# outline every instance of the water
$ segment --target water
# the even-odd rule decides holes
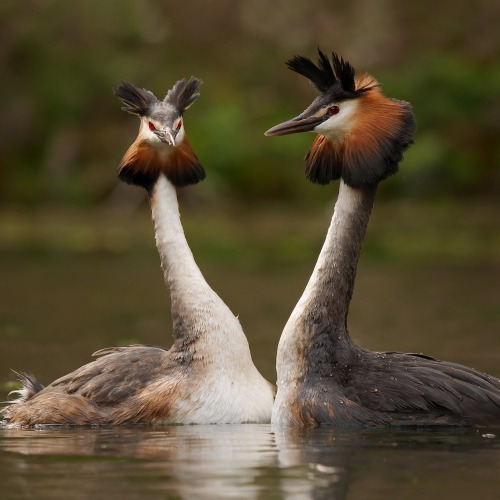
[[[497,498],[500,491],[500,437],[493,432],[466,430],[413,431],[340,430],[322,429],[273,431],[269,425],[225,425],[221,426],[176,426],[157,429],[146,428],[43,430],[1,430],[0,435],[0,469],[3,499],[55,499],[118,498],[125,499],[186,498],[239,498],[246,499],[269,498],[381,499],[462,498]]]
[[[0,430],[0,499],[40,499],[255,498],[396,499],[449,498],[498,498],[500,494],[500,432],[496,430],[343,430],[335,429],[277,430],[268,425],[225,425],[152,428]],[[9,368],[33,373],[45,384],[89,361],[91,353],[103,347],[139,343],[170,345],[169,301],[165,291],[147,213],[140,213],[124,234],[121,221],[78,221],[70,218],[59,227],[57,223],[3,223],[0,239],[0,400],[5,399],[14,378]],[[491,250],[494,238],[477,233],[478,222],[486,217],[471,220],[472,237],[460,226],[460,238],[446,237],[450,249],[461,254],[445,253],[446,258],[409,260],[405,258],[362,259],[349,320],[351,336],[360,344],[370,349],[420,352],[459,362],[500,377],[500,322],[499,297],[500,267]],[[242,233],[253,233],[235,243],[217,232],[217,227],[196,226],[193,236],[203,230],[215,240],[193,242],[194,252],[208,281],[240,318],[249,340],[255,364],[268,380],[276,380],[274,365],[279,335],[310,274],[326,229],[328,214],[318,224],[313,217],[298,225],[286,214],[281,218],[268,217],[244,223]],[[422,237],[415,226],[400,234],[400,241],[426,242],[443,241],[443,237]],[[405,221],[393,222],[403,211],[391,209],[385,221],[392,233]],[[228,261],[199,253],[211,245],[219,253],[239,256]],[[462,250],[484,240],[484,251],[462,258]],[[389,236],[367,242],[372,251],[380,251]],[[297,226],[312,231],[307,242],[297,239]],[[260,240],[266,251],[254,253],[248,242]],[[139,242],[126,239],[135,233]],[[465,224],[465,216],[452,219]]]

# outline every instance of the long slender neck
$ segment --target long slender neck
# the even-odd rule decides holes
[[[292,357],[298,355],[302,357],[308,353],[314,358],[314,351],[323,352],[332,350],[334,354],[339,342],[350,343],[347,328],[347,314],[353,291],[357,264],[374,200],[376,192],[376,185],[357,189],[349,187],[341,181],[338,198],[326,239],[311,277],[284,330],[279,346],[278,362],[293,363]]]
[[[165,282],[170,291],[173,323],[173,334],[176,339],[192,339],[202,334],[207,338],[212,333],[217,334],[216,328],[212,328],[212,322],[221,322],[219,336],[224,334],[224,325],[230,324],[229,330],[241,331],[241,327],[228,308],[206,282],[195,261],[186,239],[180,218],[176,189],[163,174],[158,179],[150,192],[150,202],[155,232],[156,244],[160,256]]]
[[[169,182],[165,176],[161,175],[151,191],[150,196],[150,202],[155,232],[156,244],[159,254],[166,284],[173,291],[179,286],[179,282],[185,280],[192,280],[201,281],[207,286],[201,272],[196,264],[192,253],[187,242],[181,222],[177,197],[176,188]]]
[[[330,226],[323,246],[314,270],[303,295],[307,300],[308,308],[321,306],[322,313],[326,315],[333,331],[337,334],[347,334],[346,328],[348,311],[353,292],[357,265],[374,201],[376,192],[376,186],[355,189],[348,186],[341,181],[338,196]]]

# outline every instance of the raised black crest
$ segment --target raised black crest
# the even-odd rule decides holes
[[[187,83],[184,79],[177,81],[173,88],[169,90],[164,100],[164,102],[172,105],[181,113],[188,109],[191,105],[200,95],[198,90],[203,83],[199,78],[191,77]]]
[[[114,89],[114,92],[124,105],[121,109],[127,112],[139,116],[143,116],[148,114],[151,108],[157,101],[157,99],[153,93],[145,89],[141,89],[130,83],[126,82],[122,82],[119,86]]]
[[[325,54],[318,47],[318,62],[316,65],[311,59],[301,56],[294,56],[286,62],[287,66],[293,71],[298,73],[308,78],[317,90],[324,93],[335,87],[336,93],[342,94],[345,99],[350,98],[355,98],[374,87],[365,87],[358,89],[355,88],[355,71],[351,64],[340,57],[333,51],[331,62]]]

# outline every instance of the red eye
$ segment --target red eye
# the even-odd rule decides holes
[[[178,131],[181,129],[182,125],[182,120],[179,120],[178,124],[176,128],[177,132]]]
[[[153,123],[151,122],[149,122],[148,125],[150,130],[152,131],[156,130],[156,129]]]
[[[329,107],[327,113],[332,116],[338,114],[340,110],[340,107],[336,105]]]

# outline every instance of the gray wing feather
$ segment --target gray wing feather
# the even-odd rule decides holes
[[[500,380],[462,365],[442,361],[423,355],[395,353],[368,353],[366,359],[352,374],[346,386],[346,396],[363,407],[376,411],[391,412],[415,416],[417,412],[427,413],[439,413],[465,419],[472,414],[479,422],[482,418],[481,413],[491,421],[491,414],[500,416]]]
[[[98,404],[112,405],[132,396],[147,385],[161,373],[164,374],[168,367],[168,351],[158,347],[146,346],[131,346],[101,349],[94,354],[98,359],[81,367],[73,372],[58,379],[48,386],[45,390],[53,390],[70,394],[78,394]]]

